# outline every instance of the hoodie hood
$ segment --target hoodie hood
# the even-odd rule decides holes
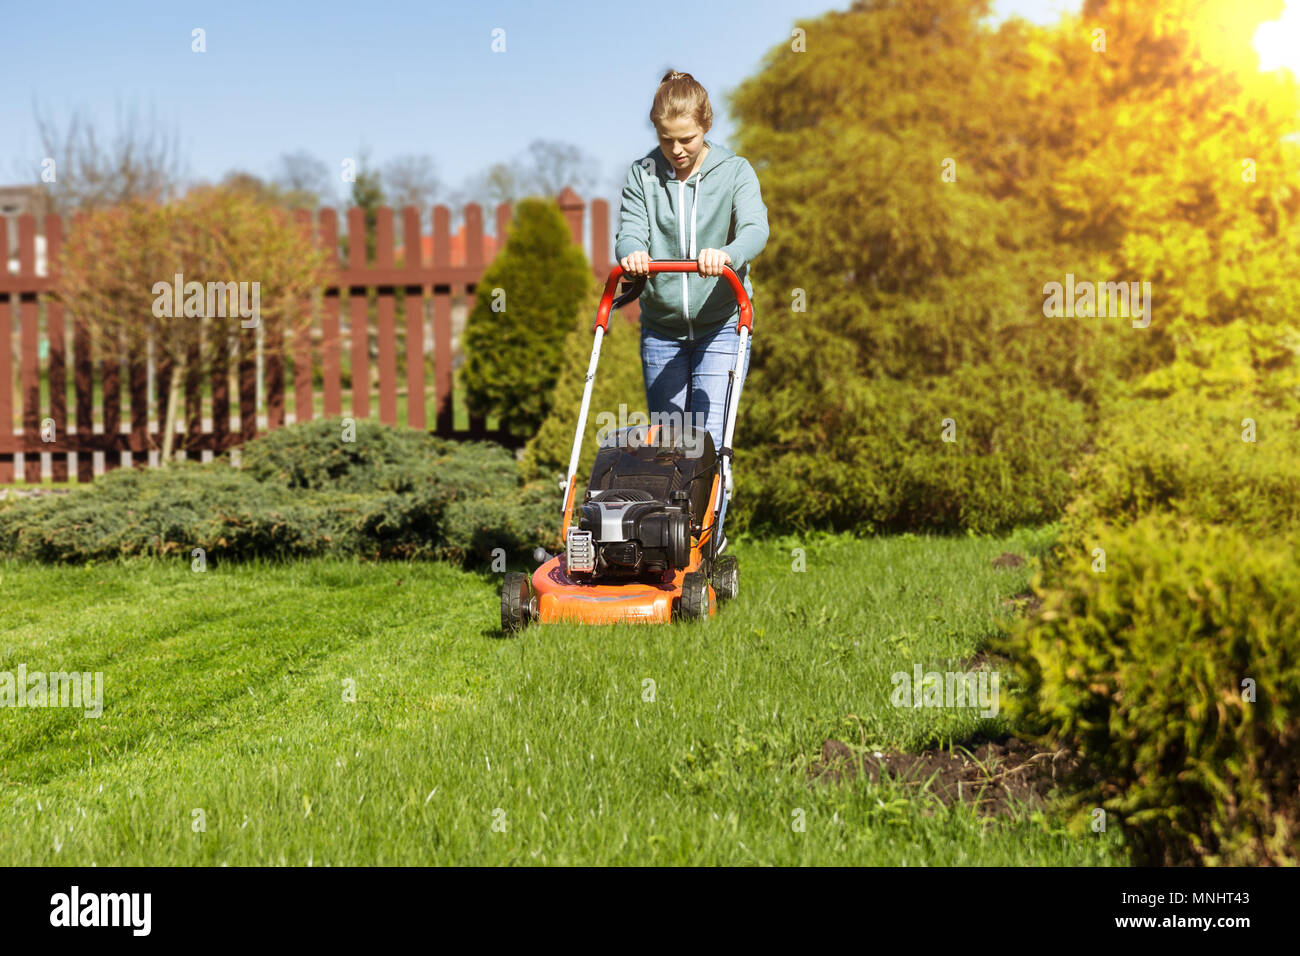
[[[723,145],[712,141],[706,138],[704,142],[708,149],[701,167],[686,182],[691,182],[704,176],[728,159],[735,158],[735,154]],[[657,172],[662,181],[677,181],[676,172],[659,147],[655,147],[647,156],[655,159]]]

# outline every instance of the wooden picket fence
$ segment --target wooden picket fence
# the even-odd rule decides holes
[[[333,275],[322,290],[310,333],[290,343],[294,382],[285,383],[285,361],[270,347],[262,367],[266,428],[285,425],[290,390],[296,422],[315,416],[315,371],[319,368],[325,417],[345,415],[341,358],[347,348],[351,363],[350,417],[372,416],[369,293],[376,295],[378,420],[398,424],[397,290],[406,296],[405,347],[406,425],[453,439],[493,440],[517,448],[521,440],[470,415],[467,429],[453,428],[452,299],[463,296],[467,310],[473,309],[476,283],[508,232],[512,207],[505,202],[496,208],[496,242],[486,247],[482,209],[475,203],[464,207],[464,261],[453,261],[449,208],[433,207],[432,261],[424,261],[417,208],[401,209],[405,240],[400,266],[394,250],[394,209],[378,211],[375,261],[367,261],[363,209],[347,210],[348,267],[338,259],[338,216],[333,209],[296,213],[298,222],[329,254]],[[8,223],[0,216],[0,485],[15,481],[16,456],[22,454],[22,478],[31,484],[42,480],[42,456],[48,454],[52,481],[67,482],[71,455],[79,483],[94,480],[94,452],[102,452],[106,471],[127,463],[143,466],[160,447],[171,373],[167,362],[159,360],[151,389],[145,355],[131,354],[124,362],[93,356],[85,324],[72,317],[69,355],[68,316],[52,294],[57,277],[37,275],[35,216],[17,216],[18,271],[9,273]],[[193,461],[240,445],[258,435],[258,371],[254,330],[243,330],[236,360],[237,421],[233,418],[229,369],[214,372],[207,397],[198,382],[188,382],[175,445]],[[608,202],[592,200],[589,260],[602,282],[611,270]],[[586,203],[567,187],[557,199],[576,243],[583,245]],[[44,226],[47,260],[56,261],[64,232],[59,216],[47,216]],[[432,345],[433,425],[429,427],[425,400],[428,346]],[[69,421],[66,394],[71,370],[76,421]],[[15,356],[22,428],[15,430]],[[348,329],[341,328],[341,298],[347,293]],[[11,302],[18,302],[18,336],[14,342]],[[124,390],[129,397],[130,423],[122,425]],[[626,320],[635,321],[639,313],[634,302],[623,310]],[[432,299],[431,343],[425,315]],[[277,332],[269,327],[263,331],[272,346]],[[94,404],[96,380],[102,393],[98,410]]]

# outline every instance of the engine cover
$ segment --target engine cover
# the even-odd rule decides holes
[[[671,424],[662,426],[634,426],[611,433],[602,441],[596,456],[586,496],[575,515],[577,528],[591,533],[595,553],[595,575],[634,575],[646,572],[671,572],[689,565],[691,536],[699,533],[710,506],[710,493],[720,470],[711,435],[706,430]]]
[[[596,552],[596,573],[627,574],[672,571],[687,565],[690,559],[690,518],[688,502],[673,504],[659,501],[633,500],[613,500],[626,496],[627,492],[603,492],[597,500],[585,502],[580,507],[578,529],[591,532]]]

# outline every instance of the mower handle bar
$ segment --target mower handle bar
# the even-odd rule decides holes
[[[575,479],[603,336],[608,332],[608,320],[611,308],[620,307],[638,297],[644,289],[646,277],[636,275],[630,289],[615,299],[617,287],[625,275],[620,264],[612,268],[605,286],[593,332],[594,338],[567,475],[561,485],[565,495],[561,536],[567,540],[574,503]],[[726,497],[731,488],[730,473],[731,444],[737,410],[738,393],[729,383],[727,405],[724,421],[723,448],[718,452],[722,462],[722,489],[717,500],[714,523],[715,535],[726,510]],[[729,266],[724,266],[722,274],[732,287],[739,307],[737,330],[740,341],[731,375],[732,384],[741,373],[742,354],[752,331],[752,305],[740,279]],[[648,272],[691,272],[699,269],[698,261],[690,259],[650,260]]]
[[[629,290],[615,297],[619,282],[628,277],[620,264],[615,264],[612,268],[604,290],[593,329],[600,328],[608,330],[608,319],[611,309],[618,308],[639,297],[646,283],[647,276],[634,276],[632,285]],[[731,286],[739,307],[738,333],[742,328],[752,329],[752,305],[741,280],[730,266],[723,266],[722,276]],[[665,272],[696,272],[699,267],[698,261],[693,259],[662,259],[649,261],[649,274]]]

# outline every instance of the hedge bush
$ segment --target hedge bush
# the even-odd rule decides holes
[[[1139,864],[1259,865],[1300,863],[1300,649],[1300,546],[1290,537],[1257,538],[1250,533],[1162,513],[1141,516],[1128,527],[1107,529],[1096,539],[1106,552],[1105,573],[1094,572],[1089,552],[1069,553],[1052,585],[1035,587],[1044,604],[1034,619],[1021,620],[993,644],[1017,670],[1019,690],[1007,707],[1012,721],[1050,746],[1073,748],[1098,775],[1094,782],[1081,781],[1070,802],[1077,826],[1085,826],[1092,808],[1101,807],[1122,828]],[[1243,683],[1254,681],[1254,701],[1249,701]]]
[[[744,391],[741,416],[744,434],[736,452],[736,491],[728,518],[754,530],[780,532],[792,528],[852,529],[868,532],[917,530],[990,532],[1057,519],[1073,491],[1068,470],[1086,444],[1088,428],[1083,404],[1042,385],[1014,367],[967,367],[945,378],[920,383],[886,379],[867,380],[821,366],[814,372],[827,382],[821,420],[813,433],[799,417],[807,412],[775,409],[767,418],[746,420]],[[945,421],[950,418],[953,441],[944,441]],[[776,446],[792,449],[774,455]]]
[[[207,464],[181,463],[165,469],[117,470],[68,495],[6,502],[0,509],[0,556],[51,562],[76,563],[137,555],[186,555],[201,547],[210,561],[307,557],[334,553],[374,559],[424,557],[466,563],[491,559],[494,547],[518,557],[541,545],[553,548],[558,545],[559,498],[537,485],[520,486],[513,454],[494,443],[454,443],[370,422],[357,422],[355,442],[342,442],[342,421],[335,419],[281,428],[243,446],[244,469],[234,469],[226,459]]]
[[[0,555],[41,561],[77,563],[123,556],[185,554],[199,546],[210,554],[237,560],[256,556],[287,557],[322,553],[340,542],[346,530],[343,511],[318,508],[314,502],[278,486],[260,483],[247,474],[226,466],[180,463],[165,471],[124,469],[99,477],[91,487],[68,494],[14,502],[0,509]]]
[[[348,419],[336,417],[316,420],[273,430],[242,447],[241,467],[258,480],[296,489],[374,491],[407,491],[415,487],[433,464],[453,458],[463,449],[458,443],[436,437],[420,431],[387,426],[368,419]]]
[[[1230,402],[1184,394],[1165,400],[1136,400],[1120,403],[1109,414],[1096,440],[1097,450],[1080,463],[1076,473],[1078,496],[1067,506],[1062,542],[1078,547],[1099,522],[1121,527],[1152,511],[1168,511],[1206,523],[1228,525],[1262,535],[1300,527],[1300,420],[1293,411],[1267,408],[1249,400]],[[1248,418],[1254,423],[1254,441],[1245,440]]]

